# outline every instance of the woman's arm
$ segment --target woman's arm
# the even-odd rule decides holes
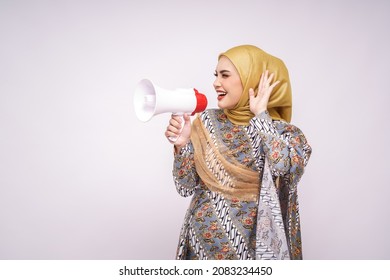
[[[195,168],[193,148],[192,143],[188,142],[177,154],[176,152],[174,157],[173,172],[173,178],[178,192],[181,196],[186,197],[192,195],[197,186],[199,181],[199,177],[197,173]]]
[[[273,121],[266,110],[261,113],[250,121],[250,125],[253,130],[257,132],[259,138],[256,145],[254,146],[255,150],[260,149],[268,159],[273,175],[280,176],[284,175],[290,172],[296,173],[302,176],[305,167],[311,155],[311,148],[302,132],[295,126],[282,121]]]
[[[189,115],[184,114],[183,117],[176,115],[172,115],[165,133],[165,135],[170,143],[174,144],[174,152],[173,177],[178,193],[182,196],[186,197],[193,194],[194,190],[198,183],[198,176],[195,168],[193,148],[190,138],[191,132],[191,124]]]
[[[265,154],[271,166],[271,171],[275,176],[279,176],[289,173],[299,175],[298,177],[303,174],[303,170],[311,154],[311,148],[308,144],[306,139],[302,132],[296,127],[283,121],[272,121],[267,110],[267,106],[269,99],[274,87],[280,82],[278,81],[272,82],[274,76],[273,72],[269,77],[267,69],[261,76],[258,88],[258,94],[255,96],[253,88],[249,90],[250,104],[250,110],[256,116],[251,119],[248,130],[251,132],[250,135],[255,156],[259,162],[262,154]],[[259,137],[256,137],[256,130],[258,133]]]

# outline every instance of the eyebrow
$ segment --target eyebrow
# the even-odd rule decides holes
[[[218,72],[220,73],[221,74],[226,73],[230,73],[230,71],[228,70],[222,70]],[[216,72],[217,74],[217,71],[215,71]]]

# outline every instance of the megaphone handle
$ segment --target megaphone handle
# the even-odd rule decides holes
[[[167,138],[171,141],[172,145],[173,144],[177,141],[178,137],[175,137],[171,136]],[[173,115],[177,116],[181,116],[183,119],[183,113],[173,113]],[[181,127],[180,134],[183,129],[184,125],[184,122],[185,124],[184,120],[184,118],[181,124]]]

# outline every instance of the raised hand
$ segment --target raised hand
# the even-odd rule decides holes
[[[249,91],[250,107],[250,111],[256,116],[267,109],[267,105],[271,94],[274,88],[281,81],[276,81],[271,84],[272,81],[274,76],[274,73],[273,73],[269,75],[269,73],[267,69],[266,71],[262,73],[259,84],[257,96],[255,96],[254,90],[251,88]]]

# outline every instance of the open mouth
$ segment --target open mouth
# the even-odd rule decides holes
[[[220,100],[225,96],[227,95],[227,92],[219,91],[218,92],[218,98],[217,96],[218,100]]]

